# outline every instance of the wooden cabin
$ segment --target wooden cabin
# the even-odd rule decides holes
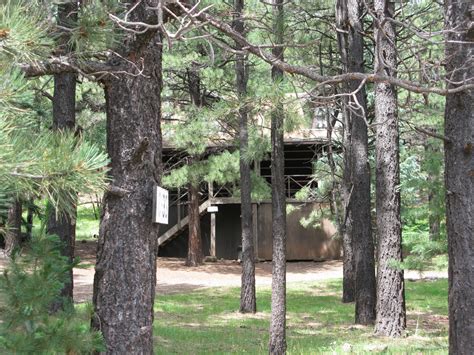
[[[318,183],[313,180],[313,163],[328,145],[325,136],[326,129],[312,129],[310,133],[285,136],[285,175],[287,204],[292,204],[299,207],[287,216],[287,260],[320,260],[337,259],[341,257],[341,241],[334,238],[336,230],[330,221],[323,220],[320,227],[303,227],[300,222],[301,218],[308,216],[313,209],[325,207],[314,201],[299,201],[295,199],[296,192],[309,184],[316,188]],[[225,186],[214,185],[201,185],[201,233],[204,254],[222,259],[238,259],[241,247],[240,199],[233,197],[230,190]],[[170,190],[169,224],[160,226],[159,249],[159,256],[170,257],[186,257],[188,244],[187,193],[186,189]],[[252,203],[253,217],[253,226],[256,256],[259,260],[272,260],[271,201],[265,200]],[[254,164],[254,169],[270,183],[271,177],[270,160],[265,160]],[[171,147],[166,147],[163,153],[164,162],[171,165],[179,154]]]

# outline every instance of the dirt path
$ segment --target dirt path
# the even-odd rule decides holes
[[[157,265],[157,294],[165,294],[189,292],[197,289],[209,287],[239,287],[241,280],[241,265],[234,261],[219,261],[192,268],[184,267],[184,259],[172,258],[158,258]],[[287,279],[288,283],[297,282],[304,282],[336,278],[342,277],[342,263],[338,261],[329,261],[325,262],[296,262],[288,263],[287,272]],[[95,246],[91,243],[78,243],[76,250],[82,261],[82,265],[88,266],[84,269],[74,269],[74,292],[76,302],[90,301],[92,297],[92,288],[94,272],[93,265],[95,258]],[[271,262],[263,262],[256,265],[256,280],[257,286],[271,286]]]
[[[188,292],[205,287],[236,287],[240,286],[241,268],[238,263],[230,261],[219,261],[215,263],[207,263],[202,266],[194,268],[184,267],[184,260],[172,258],[159,258],[157,264],[157,294],[166,294]],[[342,261],[327,261],[325,262],[288,262],[287,267],[287,283],[310,282],[338,278],[342,278]],[[81,264],[84,268],[74,268],[74,293],[76,302],[91,301],[94,272],[95,252],[95,241],[85,243],[77,243],[76,252],[82,260]],[[256,265],[256,280],[257,286],[271,286],[271,262],[263,262]],[[421,276],[430,278],[447,277],[447,272],[426,272]],[[407,271],[404,276],[408,279],[420,279],[420,274],[415,271]],[[0,255],[0,270],[4,268],[7,259]]]

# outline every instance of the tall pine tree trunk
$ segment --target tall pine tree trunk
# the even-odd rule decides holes
[[[449,140],[445,145],[446,218],[448,241],[449,265],[449,352],[456,355],[469,354],[474,354],[474,168],[474,89],[449,95],[446,100],[445,117],[445,135]],[[473,13],[472,4],[467,1],[446,0],[445,5],[445,21],[447,33],[446,44],[446,67],[448,79],[453,83],[447,86],[452,89],[469,78],[471,85],[474,77],[474,67],[473,58],[474,50]]]
[[[344,218],[341,222],[340,231],[342,233],[343,251],[343,283],[342,302],[347,303],[355,301],[355,266],[352,237],[353,219],[350,209],[349,203],[353,186],[352,185],[353,150],[351,145],[352,129],[353,127],[352,122],[351,111],[348,107],[351,98],[344,98],[343,103],[344,137],[343,135],[344,149],[344,159],[343,188],[342,197],[344,205]],[[350,40],[349,38],[350,30],[355,31],[349,25],[349,5],[347,1],[343,0],[338,0],[336,4],[336,22],[338,27],[341,31],[337,32],[339,50],[344,71],[349,72],[349,50]],[[349,82],[345,88],[347,92],[351,92],[351,85]]]
[[[7,229],[4,237],[5,239],[5,254],[10,257],[17,251],[21,244],[21,233],[22,211],[22,203],[18,200],[14,200],[16,201],[12,201],[11,205],[8,210],[7,219],[7,224],[6,222]]]
[[[402,261],[400,202],[399,134],[397,112],[397,93],[395,87],[387,83],[377,83],[375,87],[375,114],[377,126],[376,145],[376,201],[377,219],[378,255],[376,325],[375,330],[377,334],[396,337],[402,335],[406,325],[406,319],[403,271],[391,265],[391,261]],[[376,72],[381,75],[395,76],[397,59],[395,44],[396,38],[394,26],[390,21],[394,14],[394,2],[386,0],[375,0],[374,4],[376,15],[374,32],[376,47]]]
[[[246,155],[248,148],[248,112],[246,103],[239,110],[240,165],[241,212],[242,248],[242,270],[241,285],[240,312],[247,313],[256,313],[255,267],[254,247],[252,221],[251,188],[251,174],[250,163]],[[245,102],[247,93],[247,74],[245,56],[241,54],[237,54],[236,63],[236,88],[241,104]],[[244,36],[244,22],[242,18],[244,6],[244,0],[235,0],[234,5],[235,9],[234,28]],[[237,49],[242,50],[241,46],[236,44]]]
[[[62,131],[75,129],[76,119],[75,107],[76,99],[76,73],[62,73],[54,75],[53,114],[53,129]],[[76,207],[74,206],[71,214],[58,213],[53,209],[48,217],[47,230],[48,234],[58,236],[61,242],[61,254],[65,257],[72,263],[74,258],[74,252],[76,228]],[[58,4],[58,25],[69,28],[77,22],[78,10],[77,1],[72,1]],[[68,279],[61,291],[61,296],[73,302],[73,272],[71,268]],[[69,44],[69,35],[66,31],[62,31],[59,41],[59,49],[64,54],[69,54],[72,50]],[[52,304],[52,311],[58,311],[63,305],[63,300],[58,300]]]
[[[194,181],[193,176],[189,176],[190,180],[188,187],[188,213],[189,217],[188,250],[185,266],[198,266],[203,264],[202,238],[201,234],[199,206],[199,181]],[[188,88],[192,104],[198,108],[203,106],[204,104],[203,98],[201,92],[201,81],[198,68],[194,64],[188,71]],[[200,159],[196,155],[189,158],[189,165],[191,166]]]
[[[188,252],[186,262],[186,266],[198,266],[203,264],[203,256],[201,235],[200,226],[199,199],[199,184],[195,184],[191,182],[188,186],[188,200],[189,202],[188,207],[189,225],[188,248]]]
[[[282,104],[278,103],[271,116],[271,130],[272,152],[271,158],[272,190],[272,230],[273,240],[272,263],[272,281],[271,314],[269,349],[269,354],[285,354],[287,345],[286,340],[286,200],[284,176],[284,108]],[[284,17],[283,0],[273,0],[274,27],[275,43],[280,44],[284,43]],[[283,72],[279,69],[273,66],[272,71],[272,77],[275,85],[280,85],[283,79]],[[283,47],[280,46],[273,49],[273,54],[280,59],[283,59]]]
[[[344,293],[343,300],[348,301],[353,291],[356,304],[355,322],[359,324],[373,324],[375,320],[376,290],[374,250],[371,222],[370,171],[368,156],[368,129],[366,121],[367,107],[364,87],[356,95],[355,100],[352,95],[345,101],[344,116],[345,129],[344,172],[343,180],[344,188],[344,204],[346,208],[343,232],[344,254],[349,253],[348,257],[344,256]],[[345,70],[349,72],[364,72],[363,29],[361,19],[364,11],[363,0],[351,0],[345,1],[339,0],[337,4],[338,23],[346,33],[339,33],[339,44]],[[360,84],[351,80],[346,87],[347,92],[352,93],[357,91]]]
[[[153,309],[156,281],[156,261],[158,226],[152,223],[153,186],[161,181],[161,130],[160,126],[162,77],[161,69],[162,57],[162,48],[160,36],[151,37],[153,32],[149,31],[144,36],[134,36],[126,43],[121,57],[115,56],[110,59],[112,63],[117,62],[127,67],[131,73],[136,73],[137,68],[129,62],[133,60],[140,67],[143,59],[143,75],[109,75],[103,81],[105,88],[107,120],[107,147],[111,162],[111,176],[113,180],[109,190],[105,195],[99,235],[93,299],[95,311],[93,321],[93,327],[103,332],[108,354],[153,354],[153,325],[154,313]],[[134,12],[139,14],[146,10],[144,5]]]

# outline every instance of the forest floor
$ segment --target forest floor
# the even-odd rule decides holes
[[[406,271],[407,331],[403,338],[397,339],[375,337],[372,327],[353,325],[354,303],[341,304],[342,264],[339,260],[323,262],[289,262],[287,277],[287,333],[289,354],[343,354],[347,353],[434,354],[446,354],[448,334],[447,299],[447,272],[427,272],[422,275],[415,271]],[[154,329],[157,354],[217,354],[244,353],[267,354],[268,332],[271,308],[271,262],[261,262],[256,265],[257,299],[258,314],[245,316],[238,312],[240,291],[240,265],[234,261],[220,261],[195,268],[185,268],[183,259],[159,258],[157,264],[157,295],[155,303],[155,316]],[[79,241],[76,246],[76,253],[81,259],[81,267],[74,269],[75,289],[75,300],[80,308],[84,307],[86,301],[91,301],[96,247],[96,241]],[[7,265],[7,258],[0,255],[0,271]]]

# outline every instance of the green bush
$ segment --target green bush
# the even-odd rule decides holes
[[[59,299],[62,286],[67,279],[68,272],[73,266],[59,253],[59,239],[55,236],[43,236],[34,237],[25,255],[15,255],[7,268],[0,277],[0,311],[2,323],[0,323],[0,353],[39,354],[65,353],[70,354],[81,354],[104,350],[103,341],[100,333],[90,329],[90,322],[92,310],[91,306],[82,307],[81,311],[76,310],[72,304],[65,302],[64,310],[51,314],[51,304]]]
[[[405,269],[417,270],[421,272],[430,268],[443,269],[446,267],[446,258],[444,257],[447,253],[447,243],[446,239],[440,239],[434,240],[430,238],[427,223],[420,222],[410,226],[405,226],[403,232],[403,249],[405,257],[403,263],[397,263],[397,267]]]

